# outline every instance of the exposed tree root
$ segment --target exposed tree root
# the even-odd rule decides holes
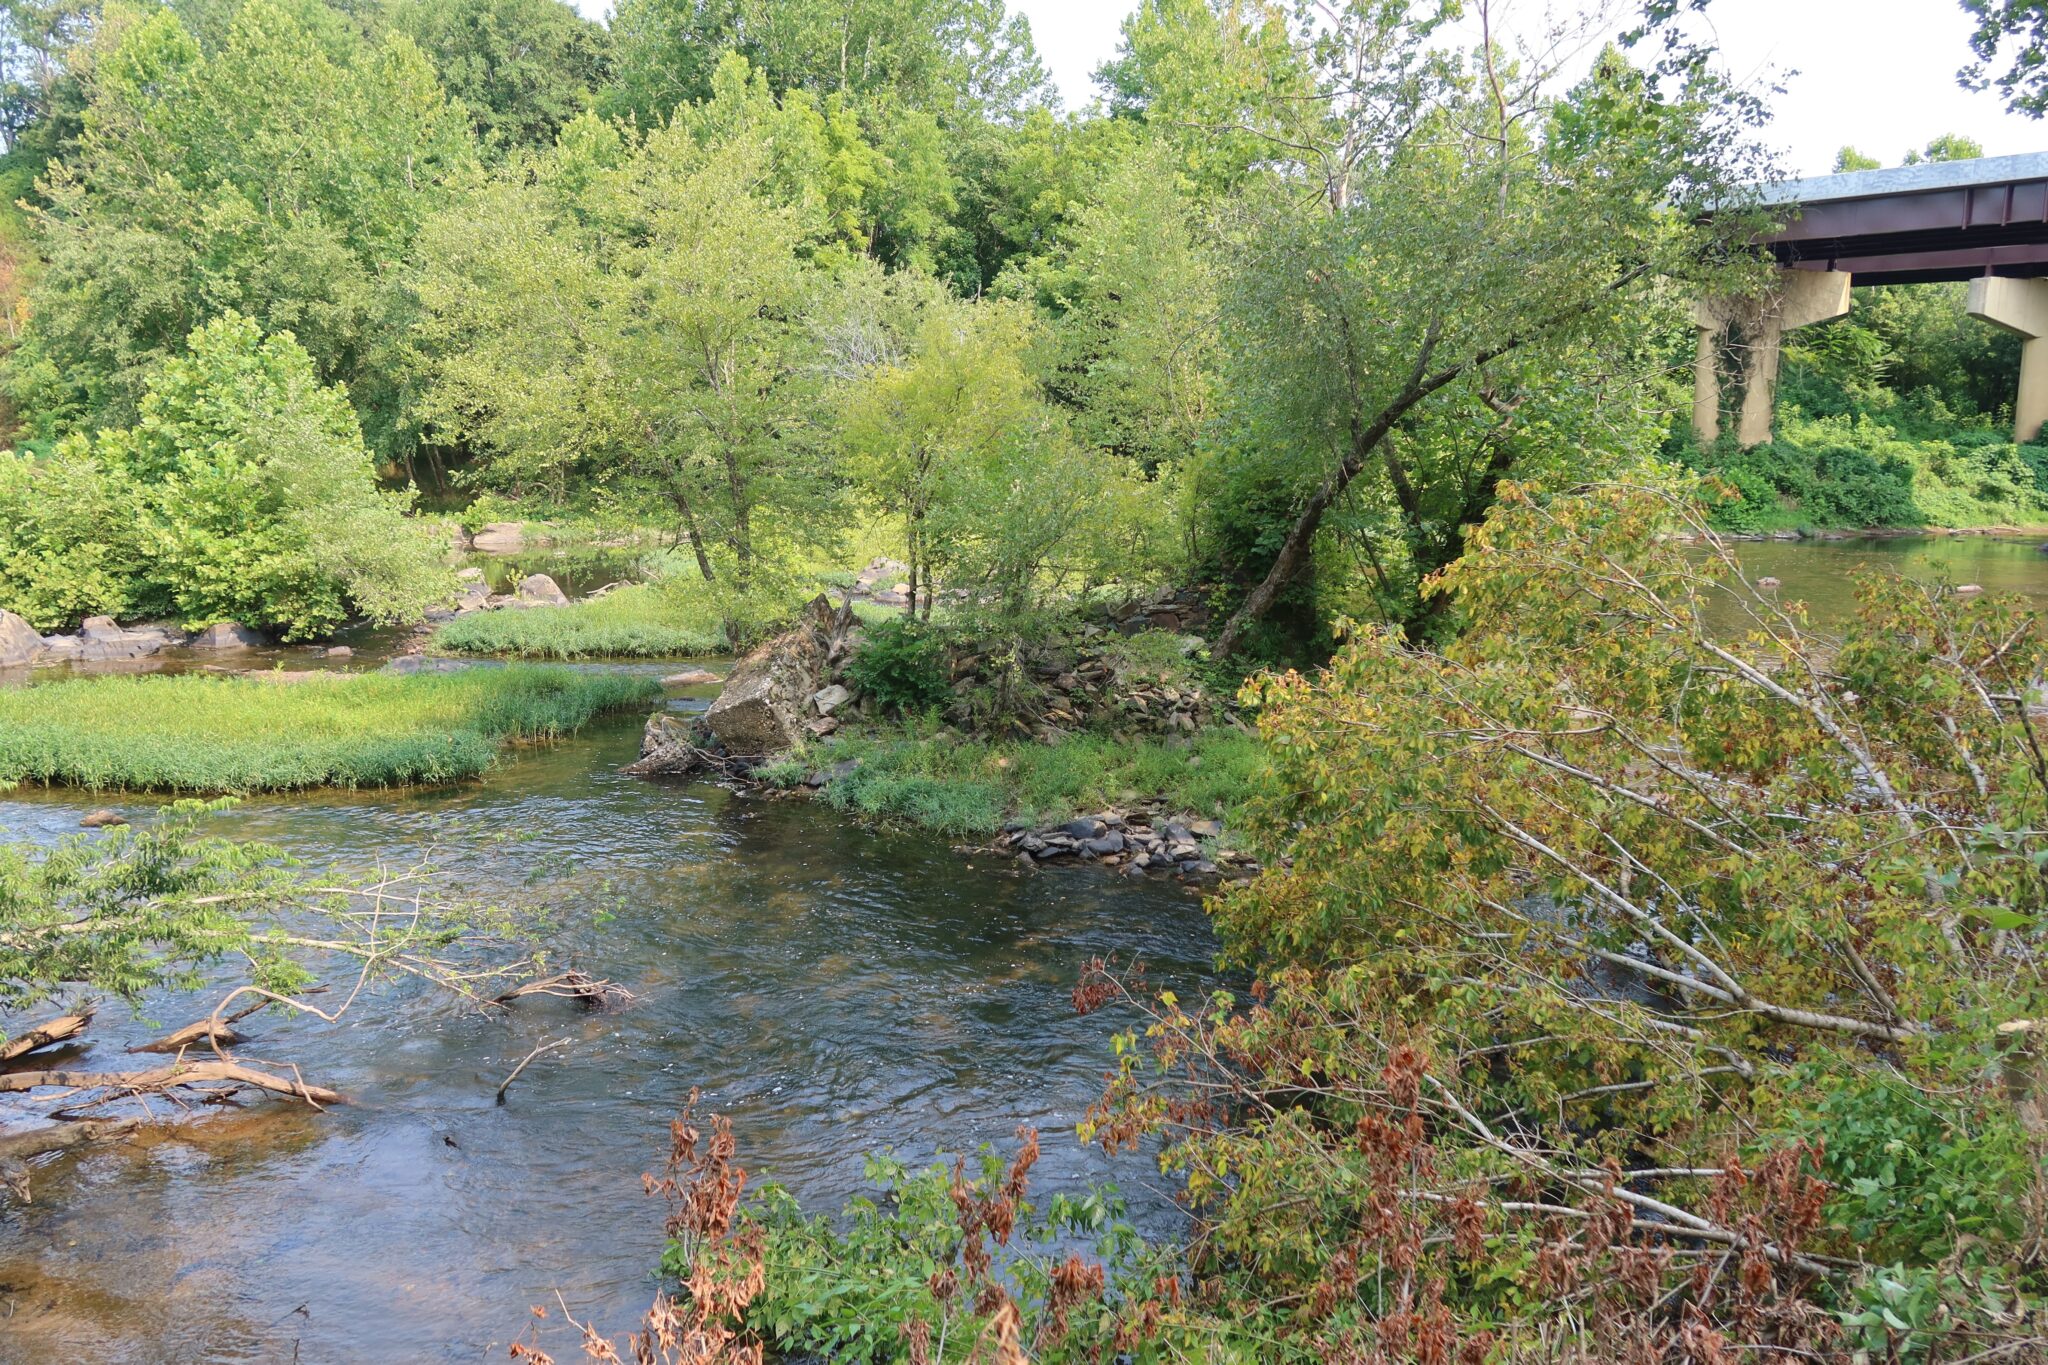
[[[75,1038],[86,1031],[95,1012],[87,1008],[77,1012],[57,1018],[26,1031],[0,1044],[0,1062],[10,1061],[46,1047]]]

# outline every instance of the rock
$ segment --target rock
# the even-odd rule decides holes
[[[804,727],[807,733],[815,738],[823,738],[836,732],[840,726],[840,722],[835,718],[829,716],[816,718],[806,722]]]
[[[222,621],[206,627],[190,640],[189,647],[200,650],[215,650],[259,647],[269,643],[262,635],[234,621]]]
[[[93,829],[106,827],[128,825],[128,820],[116,811],[106,808],[98,808],[83,816],[79,823],[82,828]]]
[[[347,659],[353,657],[353,648],[343,645],[328,648],[325,652],[325,657],[335,659]]]
[[[20,616],[8,611],[0,611],[0,667],[24,667],[33,663],[44,653],[46,646],[43,637]]]
[[[624,773],[635,775],[682,775],[692,772],[704,763],[704,756],[699,746],[701,737],[689,719],[671,711],[656,711],[644,726],[639,759],[623,769]]]
[[[1188,828],[1194,836],[1205,839],[1219,837],[1222,832],[1222,826],[1219,821],[1212,819],[1201,819],[1190,822]]]
[[[892,594],[906,599],[911,590],[911,583],[900,581],[893,584],[888,591]]]
[[[455,598],[454,614],[466,614],[487,609],[491,606],[492,596],[488,584],[480,578],[465,583]]]
[[[891,606],[902,606],[907,605],[908,597],[903,593],[892,590],[884,590],[873,594],[872,600],[876,605]]]
[[[1176,821],[1169,821],[1164,828],[1164,836],[1167,841],[1173,843],[1192,843],[1194,839],[1193,833],[1185,823]]]
[[[569,599],[549,575],[536,573],[523,578],[519,583],[514,595],[517,602],[528,605],[555,606],[567,606]]]
[[[81,641],[74,635],[57,634],[42,637],[43,654],[36,662],[46,664],[64,662],[79,657],[82,647]]]
[[[397,657],[385,664],[382,671],[404,675],[423,673],[446,673],[459,671],[475,666],[473,661],[448,658],[429,657],[421,654],[410,654]]]
[[[729,753],[741,756],[767,755],[792,747],[802,735],[802,715],[807,702],[820,691],[819,678],[834,643],[853,625],[851,607],[834,608],[822,594],[807,605],[799,624],[756,649],[734,665],[720,694],[704,715],[707,728]]]
[[[1093,839],[1106,833],[1107,826],[1099,820],[1089,817],[1082,817],[1069,822],[1061,828],[1061,832],[1070,839],[1081,840]]]
[[[661,679],[662,685],[670,687],[686,687],[712,685],[720,682],[720,676],[708,670],[700,669],[691,669],[665,676]]]
[[[851,700],[853,694],[849,688],[839,684],[832,684],[817,691],[809,699],[809,706],[823,717],[829,717],[837,710]]]
[[[1082,848],[1097,856],[1107,856],[1123,853],[1125,846],[1125,840],[1122,834],[1112,830],[1098,837],[1083,841]]]
[[[465,566],[457,571],[456,575],[457,581],[465,584],[474,582],[479,583],[486,581],[486,575],[481,568],[474,566]]]
[[[170,633],[159,626],[130,631],[122,629],[108,616],[88,617],[81,627],[79,657],[87,661],[105,661],[137,658],[156,653],[171,641]]]
[[[1982,594],[1984,590],[1982,586],[1974,583],[1959,585],[1955,590],[1956,597],[1974,597]]]
[[[515,522],[500,522],[486,525],[471,538],[471,547],[478,552],[489,554],[515,553],[523,549],[525,545],[522,524]]]

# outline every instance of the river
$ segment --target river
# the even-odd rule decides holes
[[[1039,1189],[1118,1178],[1148,1232],[1172,1236],[1177,1214],[1142,1157],[1110,1164],[1071,1136],[1109,1061],[1103,1020],[1076,1018],[1066,995],[1086,958],[1108,951],[1149,961],[1154,979],[1199,988],[1214,948],[1197,901],[1176,886],[1074,868],[1029,875],[955,853],[929,837],[865,830],[807,803],[743,800],[713,785],[624,778],[641,718],[604,720],[560,745],[519,750],[483,781],[446,789],[254,799],[217,818],[222,829],[278,842],[311,864],[403,865],[434,847],[444,884],[470,895],[551,907],[577,963],[636,992],[631,1006],[594,1015],[542,999],[487,1018],[427,995],[399,992],[332,1024],[258,1017],[248,1056],[291,1059],[353,1102],[324,1114],[273,1104],[200,1117],[140,1142],[56,1159],[38,1168],[34,1204],[0,1203],[0,1361],[389,1361],[498,1359],[534,1304],[561,1298],[580,1316],[623,1327],[646,1303],[661,1242],[660,1209],[637,1184],[663,1153],[667,1122],[693,1086],[734,1119],[744,1166],[829,1209],[858,1187],[864,1153],[889,1146],[912,1158],[1007,1140],[1021,1121],[1046,1131]],[[1751,576],[1772,575],[1824,625],[1849,610],[1851,570],[1877,567],[2048,599],[2048,559],[2032,543],[1965,537],[1745,544],[1738,549]],[[94,1065],[124,1065],[123,1047],[195,1016],[197,997],[104,1008],[83,1056]],[[62,792],[0,795],[0,839],[46,841],[71,833],[102,797]],[[535,1063],[498,1107],[496,1085],[536,1043],[567,1036],[576,1043]],[[346,664],[281,650],[285,666],[371,667],[391,642],[369,638]],[[150,803],[129,797],[113,804],[140,816]]]

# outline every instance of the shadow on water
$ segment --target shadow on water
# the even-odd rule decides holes
[[[36,1203],[0,1208],[0,1360],[471,1360],[521,1329],[526,1306],[561,1291],[573,1307],[619,1323],[644,1306],[660,1241],[659,1211],[636,1181],[663,1151],[667,1121],[694,1085],[734,1121],[748,1171],[789,1184],[813,1207],[832,1207],[858,1186],[863,1154],[888,1145],[911,1157],[1007,1140],[1023,1121],[1047,1131],[1041,1189],[1118,1176],[1154,1232],[1177,1226],[1142,1159],[1110,1165],[1069,1136],[1109,1062],[1103,1021],[1074,1017],[1066,994],[1086,957],[1106,950],[1145,957],[1161,979],[1199,984],[1214,948],[1197,902],[1177,888],[1078,869],[1028,876],[966,860],[931,839],[857,829],[818,806],[743,800],[712,786],[650,783],[615,772],[633,750],[638,720],[624,716],[557,746],[525,750],[485,782],[446,790],[250,801],[221,817],[223,828],[284,844],[311,863],[402,864],[436,845],[447,881],[482,896],[540,899],[559,913],[576,960],[639,993],[632,1007],[592,1016],[544,999],[489,1020],[419,997],[330,1026],[266,1018],[248,1054],[291,1058],[356,1102],[322,1116],[263,1106],[120,1149],[67,1158],[39,1173]],[[36,795],[0,800],[5,838],[48,839],[73,831],[90,795]],[[95,1027],[97,1065],[121,1065],[120,1048],[153,1032],[116,1006]],[[570,1034],[579,1042],[527,1070],[504,1108],[491,1103],[496,1084],[535,1043]],[[144,1013],[177,1024],[195,1002],[165,999]]]

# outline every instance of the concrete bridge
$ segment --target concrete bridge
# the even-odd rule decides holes
[[[1699,304],[1693,423],[1700,440],[1711,443],[1722,432],[1732,387],[1740,393],[1734,415],[1738,439],[1745,447],[1770,440],[1781,349],[1785,332],[1847,314],[1852,286],[1968,280],[1968,315],[2024,337],[2018,393],[2014,401],[2016,441],[2032,441],[2048,418],[2048,195],[2048,152],[1833,175],[1789,182],[1767,190],[1763,201],[1786,212],[1785,225],[1761,243],[1778,262],[1778,287],[1761,299],[1708,299]]]

